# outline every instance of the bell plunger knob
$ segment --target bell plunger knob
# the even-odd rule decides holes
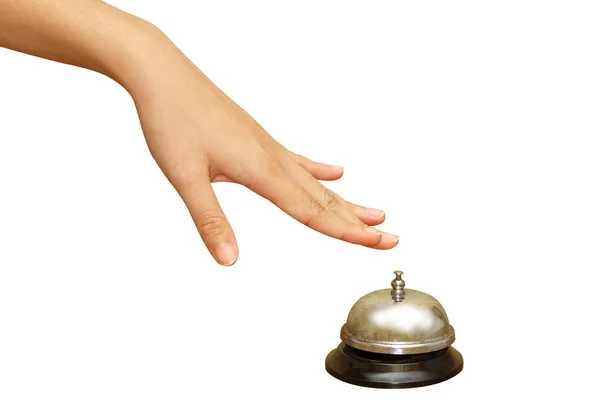
[[[403,272],[398,270],[399,271],[394,271],[396,278],[391,282],[392,288],[391,293],[392,299],[396,302],[402,302],[405,297],[405,290],[404,292],[405,283],[402,278]]]

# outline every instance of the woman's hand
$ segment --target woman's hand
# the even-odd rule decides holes
[[[237,260],[238,250],[234,234],[211,187],[212,182],[227,181],[241,184],[267,199],[300,222],[324,234],[353,243],[380,249],[389,249],[397,245],[399,237],[371,228],[384,220],[384,212],[349,203],[324,187],[318,180],[335,180],[342,176],[342,168],[313,162],[291,152],[278,143],[244,111],[231,100],[194,66],[161,31],[149,23],[98,0],[36,0],[22,1],[0,0],[0,46],[37,56],[97,71],[119,82],[133,96],[150,152],[186,204],[206,246],[220,264],[231,265]]]
[[[164,50],[159,53],[161,62],[154,60],[148,63],[131,91],[137,107],[141,123],[151,154],[186,204],[205,244],[215,259],[222,265],[231,265],[237,260],[238,250],[233,230],[221,208],[210,183],[224,181],[243,185],[270,201],[295,219],[319,232],[341,240],[378,249],[390,249],[398,244],[398,236],[378,231],[370,226],[381,224],[385,217],[383,211],[363,207],[346,201],[322,185],[318,180],[337,180],[343,175],[343,168],[314,162],[289,151],[275,140],[248,114],[224,94],[172,45],[163,39]]]

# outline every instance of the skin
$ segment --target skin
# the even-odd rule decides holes
[[[399,237],[371,227],[381,224],[385,217],[383,211],[350,203],[325,187],[318,180],[337,180],[344,174],[341,167],[314,162],[288,150],[267,133],[256,121],[218,88],[155,26],[98,0],[0,0],[0,46],[39,57],[85,68],[108,76],[123,86],[134,100],[149,151],[185,203],[205,245],[218,263],[227,266],[234,264],[239,252],[234,233],[213,191],[212,182],[233,182],[243,185],[266,199],[303,224],[319,232],[344,241],[377,249],[390,249],[398,245]]]

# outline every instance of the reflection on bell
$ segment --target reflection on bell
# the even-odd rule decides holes
[[[442,382],[460,373],[463,367],[463,359],[461,354],[451,346],[455,339],[455,333],[442,306],[434,297],[422,292],[405,288],[405,283],[402,279],[402,271],[395,271],[396,277],[392,282],[392,290],[385,289],[372,292],[359,299],[351,309],[346,322],[341,330],[341,344],[326,357],[326,371],[339,380],[360,386],[382,388],[403,388],[424,386]]]

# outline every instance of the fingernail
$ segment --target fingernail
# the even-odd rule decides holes
[[[369,208],[367,208],[367,214],[369,214],[371,216],[379,218],[383,217],[385,213],[381,210]]]
[[[333,168],[343,172],[344,170],[344,168],[339,166],[332,166]]]
[[[218,244],[214,250],[214,256],[221,265],[228,266],[232,265],[237,259],[237,252],[235,248],[232,244],[223,242]]]
[[[390,242],[395,243],[399,241],[399,236],[393,234],[387,233],[383,233],[382,237],[382,241]]]
[[[382,235],[382,232],[381,232],[374,228],[370,227],[365,227],[366,231],[375,235]]]

